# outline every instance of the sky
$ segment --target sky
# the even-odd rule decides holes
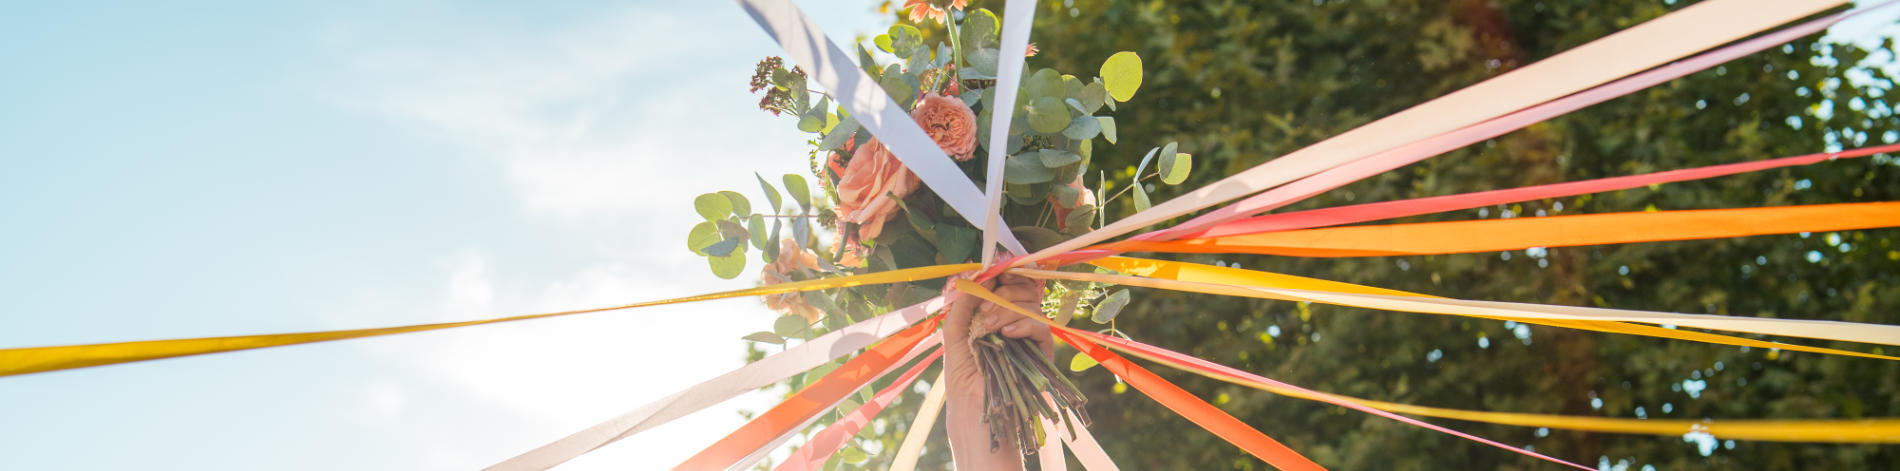
[[[0,257],[0,348],[415,324],[609,305],[750,286],[750,279],[718,280],[683,245],[694,195],[723,189],[757,195],[753,173],[804,173],[804,140],[789,120],[759,112],[744,85],[755,61],[778,50],[732,2],[478,2],[337,0],[324,2],[39,2],[10,6],[0,20]],[[0,467],[15,469],[470,469],[491,464],[741,365],[744,333],[766,329],[775,316],[751,298],[0,378]],[[740,425],[738,409],[762,410],[775,398],[754,393],[586,455],[563,469],[657,469],[676,463]],[[867,1],[798,1],[836,39],[877,32],[886,24]],[[1895,35],[1893,13],[1841,33],[1862,40]]]
[[[12,5],[0,20],[0,271],[0,348],[413,324],[609,305],[750,286],[753,275],[722,281],[684,247],[695,195],[724,189],[758,194],[753,174],[804,173],[804,137],[790,120],[760,112],[745,85],[757,60],[779,51],[733,2],[474,2],[341,0],[322,2],[34,2]],[[753,298],[9,377],[0,384],[0,469],[471,469],[491,464],[744,364],[742,334],[768,329],[775,316]],[[754,393],[589,454],[564,469],[654,469],[676,463],[742,424],[737,409],[764,410],[773,398]],[[870,1],[799,1],[836,39],[883,30]]]

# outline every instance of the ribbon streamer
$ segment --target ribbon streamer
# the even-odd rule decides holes
[[[929,367],[943,355],[943,349],[936,349],[917,363],[892,383],[876,393],[871,400],[825,428],[790,455],[775,471],[808,471],[822,468],[826,460],[840,450],[850,438],[854,436],[879,413],[893,402]]]
[[[1310,290],[1250,287],[1116,275],[1024,269],[1013,269],[1015,273],[1041,279],[1060,279],[1097,282],[1202,293],[1309,302],[1392,311],[1519,320],[1523,322],[1538,320],[1609,321],[1672,325],[1717,330],[1891,345],[1900,345],[1900,326],[1830,321],[1668,313],[1663,312],[1419,297],[1348,293]]]
[[[986,202],[985,222],[978,227],[983,227],[982,263],[986,266],[993,264],[997,234],[1009,232],[1000,219],[1007,143],[1011,120],[1017,107],[1015,103],[1024,66],[1025,56],[1007,51],[1026,51],[1035,10],[1034,0],[1007,0],[1000,39],[996,83],[992,88],[995,101],[987,105],[993,109],[990,138],[985,147],[988,151],[985,186]],[[1028,253],[1018,246],[1015,255]]]
[[[952,293],[946,296],[934,298],[833,331],[691,387],[487,468],[491,471],[538,471],[548,469],[593,450],[735,397],[745,392],[757,390],[846,355],[907,328],[916,331],[927,331],[926,327],[912,325],[947,306],[958,294]],[[911,331],[904,336],[917,335]]]
[[[908,428],[889,469],[893,471],[914,471],[923,447],[934,428],[937,421],[942,414],[945,403],[947,390],[942,371],[933,381],[915,418]]]
[[[935,345],[941,338],[935,331],[940,317],[934,317],[853,358],[821,379],[808,385],[783,402],[752,420],[734,432],[675,467],[690,470],[726,469],[756,451],[764,449],[779,437],[796,431],[799,426],[827,409],[832,404],[880,376],[889,368],[908,360],[899,358],[919,345]],[[912,357],[922,351],[913,351]]]
[[[1377,153],[1494,118],[1602,84],[1812,14],[1847,3],[1843,0],[1717,0],[1701,2],[1378,120],[1285,155],[1157,205],[1092,232],[1015,260],[1012,266],[1020,266],[1061,254],[1184,214],[1290,182]]]
[[[817,290],[938,278],[979,268],[977,264],[957,264],[913,268],[858,275],[802,281],[616,306],[465,321],[349,330],[144,341],[79,345],[0,349],[0,377],[32,373],[225,352],[446,329],[709,300]]]
[[[1078,424],[1074,428],[1074,436],[1068,436],[1066,428],[1061,436],[1066,444],[1086,471],[1119,471],[1119,469],[1103,450],[1085,426]],[[1069,416],[1075,416],[1072,411]]]
[[[1376,294],[1447,299],[1423,294],[1268,272],[1181,262],[1120,257],[1110,257],[1090,262],[1096,266],[1137,276],[1201,283],[1268,288],[1279,288],[1366,294]],[[1475,316],[1484,318],[1575,329],[1692,341],[1725,345],[1753,347],[1891,360],[1900,360],[1896,357],[1827,348],[1772,342],[1701,332],[1662,328],[1648,325],[1619,322],[1534,319]]]
[[[725,468],[728,471],[747,471],[769,454],[782,446],[801,431],[807,429],[821,418],[823,414],[813,414],[795,426],[787,427],[768,443],[758,448]],[[918,357],[926,351],[939,344],[941,339],[940,335],[933,334],[923,342],[913,347],[900,359],[886,366],[871,377],[876,378],[886,376],[894,372],[903,365]],[[838,409],[848,397],[848,395],[840,396],[819,408],[820,412]],[[675,467],[675,469],[692,469]]]
[[[894,100],[841,49],[827,38],[821,29],[788,0],[737,0],[740,5],[770,37],[782,47],[793,62],[810,68],[810,75],[844,108],[927,186],[975,227],[985,227],[985,197],[954,162]],[[1000,231],[996,235],[1005,246],[1016,253],[1027,253],[1011,231]]]
[[[1109,244],[1110,249],[1127,251],[1214,253],[1245,253],[1308,257],[1343,257],[1429,255],[1519,250],[1535,247],[1559,247],[1685,240],[1862,229],[1900,226],[1900,201],[1726,209],[1636,212],[1323,228],[1162,242],[1126,241]]]

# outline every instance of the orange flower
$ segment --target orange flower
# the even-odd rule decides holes
[[[1084,205],[1096,205],[1096,198],[1093,192],[1084,186],[1082,178],[1078,175],[1076,179],[1067,186],[1076,190],[1078,194],[1075,200],[1070,202],[1058,201],[1055,194],[1051,192],[1047,199],[1050,203],[1054,205],[1053,209],[1058,229],[1066,230],[1067,217],[1074,209]]]
[[[909,21],[921,23],[926,17],[942,24],[947,19],[947,13],[944,8],[934,5],[924,0],[907,0],[900,9],[910,9]],[[968,0],[952,0],[949,4],[950,9],[961,10],[967,8]]]
[[[912,111],[911,116],[939,146],[944,152],[959,161],[966,161],[972,158],[976,137],[976,119],[972,110],[960,99],[943,95],[930,94],[923,97]]]
[[[819,267],[816,254],[799,247],[792,238],[782,238],[780,248],[780,252],[774,262],[766,265],[761,272],[762,285],[771,285],[793,281],[790,275],[801,270],[817,271]],[[809,322],[815,322],[825,314],[804,300],[803,293],[791,292],[763,296],[766,306],[781,313],[796,314],[804,318]]]
[[[860,241],[874,239],[880,234],[884,224],[899,211],[898,200],[907,197],[921,185],[921,181],[874,137],[858,148],[845,170],[836,187],[839,200],[836,210],[840,221],[859,224],[858,236]]]

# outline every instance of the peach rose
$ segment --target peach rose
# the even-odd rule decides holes
[[[771,285],[794,281],[789,275],[800,270],[816,270],[820,268],[815,254],[799,247],[792,238],[782,238],[779,255],[772,263],[766,265],[761,272],[762,285]],[[809,321],[814,322],[823,316],[823,312],[808,304],[800,292],[790,292],[763,296],[767,307],[782,313],[799,315]]]
[[[1076,179],[1067,186],[1076,190],[1079,195],[1072,201],[1066,202],[1057,200],[1056,196],[1052,191],[1048,197],[1048,201],[1054,205],[1054,213],[1058,228],[1066,230],[1067,217],[1074,209],[1084,205],[1096,205],[1096,198],[1092,191],[1084,186],[1082,178],[1078,175]]]
[[[972,110],[960,99],[944,95],[928,94],[923,97],[911,112],[911,116],[940,147],[944,152],[959,161],[965,161],[972,158],[976,139],[976,118]]]
[[[836,209],[840,221],[859,224],[858,236],[860,241],[873,239],[880,234],[884,224],[899,211],[898,200],[906,197],[921,186],[921,181],[874,137],[858,148],[836,186],[839,201]]]

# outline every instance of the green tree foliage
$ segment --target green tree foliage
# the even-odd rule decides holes
[[[1108,173],[1106,193],[1130,179],[1148,143],[1176,141],[1206,169],[1178,187],[1156,187],[1156,202],[1360,125],[1682,7],[1676,0],[1547,0],[1532,2],[1394,0],[1271,2],[1067,1],[1040,1],[1032,39],[1042,50],[1030,66],[1093,71],[1114,51],[1135,50],[1145,61],[1146,80],[1133,102],[1142,112],[1118,115],[1124,146],[1098,146],[1095,161]],[[1900,417],[1900,363],[1750,349],[1479,320],[1134,289],[1134,300],[1116,322],[1134,338],[1314,389],[1368,398],[1451,408],[1623,417],[1728,419]],[[1870,52],[1811,37],[1315,197],[1289,210],[1429,196],[1683,168],[1895,142],[1893,79],[1868,65]],[[1221,255],[1167,256],[1462,298],[1752,316],[1900,323],[1900,232],[1892,229],[1445,256],[1324,259]],[[1548,464],[1382,418],[1226,384],[1152,365],[1154,370],[1325,465],[1339,469],[1551,469]],[[1674,209],[1900,200],[1900,166],[1888,155],[1724,178],[1409,219],[1419,221]],[[1623,469],[1885,469],[1900,466],[1900,447],[1708,441],[1680,437],[1574,433],[1436,420],[1444,425],[1588,465]],[[1099,367],[1078,375],[1097,421],[1092,431],[1124,469],[1266,469],[1265,465],[1136,393],[1124,391]],[[870,448],[894,449],[912,417],[894,412],[862,437]],[[943,468],[948,457],[942,446],[931,446],[923,469]],[[1106,205],[1110,221],[1134,211],[1124,198]],[[1877,352],[1865,345],[1777,340]],[[1001,11],[995,1],[973,5]]]

